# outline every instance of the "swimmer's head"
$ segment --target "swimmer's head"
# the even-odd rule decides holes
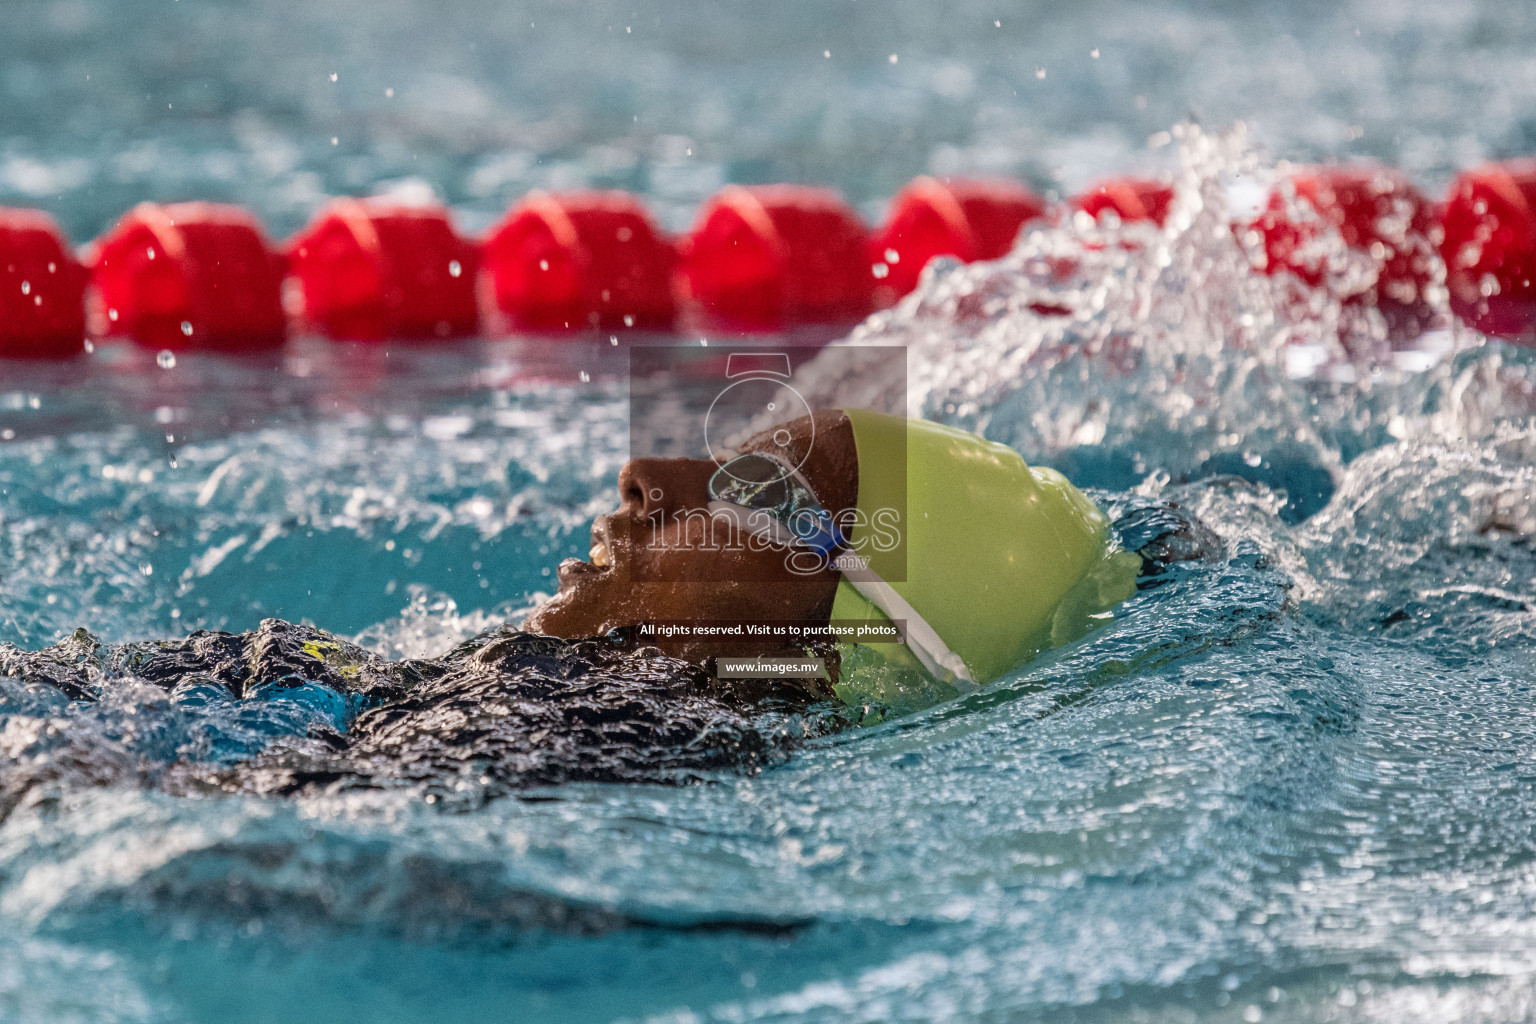
[[[1053,470],[1030,468],[1014,450],[939,424],[853,409],[820,413],[757,435],[740,449],[770,456],[746,461],[757,468],[783,466],[785,500],[772,502],[780,517],[764,526],[759,491],[711,460],[632,460],[620,473],[621,508],[593,524],[591,562],[569,559],[559,567],[559,591],[531,615],[524,628],[574,638],[647,623],[815,622],[894,622],[904,642],[886,646],[881,655],[962,690],[998,677],[1043,648],[1079,634],[1081,621],[1130,594],[1136,561],[1108,562],[1108,523],[1094,503]],[[746,637],[724,643],[694,635],[648,638],[665,652],[692,659],[772,653],[786,642]],[[839,528],[818,534],[782,511],[789,506],[826,514]],[[836,556],[836,566],[807,556]]]
[[[709,513],[710,481],[719,467],[709,459],[634,459],[619,474],[620,509],[593,522],[589,562],[567,558],[558,568],[559,589],[525,622],[525,629],[568,638],[587,637],[646,622],[827,621],[841,575],[831,567],[807,574],[794,568],[781,547],[753,542],[737,524]],[[834,410],[797,420],[757,435],[740,447],[742,452],[766,452],[797,466],[824,508],[835,515],[856,505],[858,470],[853,434],[846,415]],[[677,637],[654,640],[664,652],[697,661],[709,656],[749,656],[782,646],[748,638],[724,642]]]

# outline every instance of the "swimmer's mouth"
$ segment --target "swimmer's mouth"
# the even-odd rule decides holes
[[[599,566],[591,562],[579,560],[573,557],[564,559],[559,565],[557,571],[557,576],[562,584],[570,583],[577,577],[592,575],[601,575],[608,571],[606,567]]]
[[[574,558],[568,558],[562,561],[558,568],[558,576],[563,581],[574,576],[600,574],[614,568],[614,544],[608,516],[601,516],[594,522],[589,552],[589,561],[584,561]]]

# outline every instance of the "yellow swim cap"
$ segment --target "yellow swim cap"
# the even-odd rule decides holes
[[[937,671],[926,651],[883,645],[885,660],[913,664],[914,652],[933,674],[961,691],[996,679],[1054,643],[1066,642],[1085,631],[1084,620],[1131,596],[1140,559],[1134,555],[1110,553],[1107,518],[1090,499],[1055,470],[1029,467],[1015,450],[956,428],[859,409],[845,409],[855,440],[859,472],[857,516],[846,537],[878,582],[900,597],[881,601],[887,609],[907,605],[963,664],[964,671]],[[856,585],[857,573],[846,573],[835,595],[832,619],[884,619],[889,617],[870,597],[871,587]]]

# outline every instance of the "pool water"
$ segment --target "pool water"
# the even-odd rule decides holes
[[[850,342],[909,346],[907,388],[870,373],[867,401],[975,428],[1092,488],[1130,547],[1165,503],[1199,518],[1220,543],[1148,582],[1107,626],[974,694],[854,729],[802,729],[759,763],[698,769],[692,780],[510,785],[484,799],[439,799],[441,778],[287,795],[187,783],[357,718],[339,684],[257,688],[238,699],[188,674],[171,693],[136,676],[128,644],[278,620],[325,629],[386,659],[428,658],[525,613],[613,495],[628,443],[624,344],[516,339],[359,347],[298,338],[280,355],[247,359],[102,347],[74,364],[0,366],[0,663],[1,773],[0,859],[0,1021],[652,1020],[1515,1021],[1536,1013],[1536,357],[1443,325],[1408,351],[1338,345],[1350,325],[1334,295],[1300,310],[1244,260],[1223,204],[1275,171],[1272,155],[1375,154],[1435,185],[1466,160],[1536,149],[1532,20],[1519,5],[1118,5],[1109,12],[890,4],[656,7],[462,4],[450,15],[407,4],[78,3],[29,4],[1,42],[0,200],[50,206],[80,241],[136,199],[206,197],[247,202],[281,232],[297,226],[323,195],[419,179],[444,193],[471,227],[532,184],[609,183],[640,189],[675,227],[718,181],[798,178],[836,183],[868,209],[921,169],[1007,170],[1065,190],[1104,170],[1157,165],[1179,176],[1180,200],[1166,233],[1070,225],[1034,233],[997,265],[936,266],[916,296],[854,330]],[[1193,104],[1212,129],[1173,129]],[[80,677],[91,700],[48,681]]]

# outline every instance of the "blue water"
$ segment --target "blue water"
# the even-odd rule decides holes
[[[1247,271],[1219,206],[1286,157],[1373,153],[1435,185],[1466,161],[1536,150],[1536,23],[1525,6],[1462,3],[1030,5],[814,4],[522,5],[25,1],[0,38],[0,200],[49,207],[81,241],[140,198],[230,197],[290,231],[328,194],[409,185],[437,189],[473,227],[529,186],[593,183],[635,187],[676,227],[720,180],[804,179],[838,184],[872,216],[898,183],[921,170],[1005,170],[1059,191],[1122,167],[1178,171],[1182,203],[1166,235],[1137,232],[1084,258],[1084,226],[1037,233],[1000,265],[938,270],[914,300],[861,326],[852,340],[910,346],[910,391],[893,395],[872,375],[868,399],[983,430],[1090,487],[1113,514],[1173,501],[1218,533],[1220,550],[1138,593],[1108,626],[970,697],[808,743],[760,774],[718,772],[700,786],[567,784],[449,810],[408,788],[286,798],[169,791],[171,764],[237,764],[265,745],[348,723],[356,708],[320,684],[247,695],[189,683],[168,694],[119,665],[94,672],[101,700],[74,702],[41,681],[0,678],[0,773],[40,779],[0,823],[0,1021],[658,1020],[1519,1021],[1536,1015],[1536,358],[1447,328],[1408,352],[1344,360],[1337,302],[1299,312]],[[106,644],[251,628],[268,616],[316,624],[392,658],[429,656],[525,611],[606,508],[627,447],[622,347],[516,340],[360,349],[301,338],[270,360],[155,356],[113,344],[67,366],[0,365],[0,642],[38,651],[83,626]],[[1039,261],[1066,251],[1083,258],[1078,275],[1044,284]],[[1048,288],[1072,316],[1041,319],[1027,309]],[[1154,142],[1193,110],[1210,130]]]

